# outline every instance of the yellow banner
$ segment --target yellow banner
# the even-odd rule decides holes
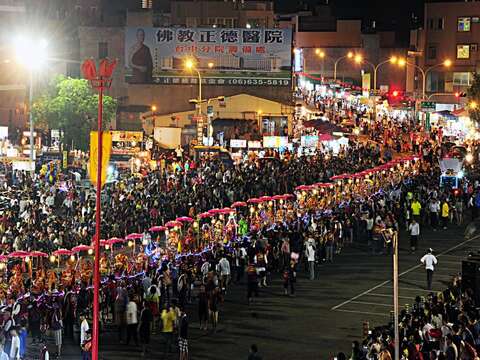
[[[96,131],[90,131],[90,166],[89,170],[90,176],[90,180],[94,186],[96,185],[97,179],[97,175],[98,139],[98,135]],[[110,157],[111,150],[112,144],[112,133],[107,131],[102,133],[102,170],[101,176],[102,188],[105,183],[107,176],[107,169]]]

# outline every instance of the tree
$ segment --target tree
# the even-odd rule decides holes
[[[480,103],[480,74],[474,72],[473,77],[473,81],[470,87],[467,92],[469,107],[468,105],[469,114],[471,119],[478,124],[480,123],[480,107],[479,109]]]
[[[91,87],[87,80],[81,79],[67,78],[63,76],[59,76],[54,79],[34,101],[32,108],[32,113],[34,120],[38,125],[42,125],[50,129],[59,129],[63,134],[61,141],[65,148],[70,148],[73,140],[75,149],[88,150],[89,144],[89,134],[91,130],[97,130],[98,102],[98,96]],[[104,129],[108,129],[111,121],[114,117],[116,113],[116,100],[109,96],[104,95],[103,100],[103,125]]]

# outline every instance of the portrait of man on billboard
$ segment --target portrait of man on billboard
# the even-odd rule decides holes
[[[145,33],[144,29],[138,28],[136,34],[136,41],[134,45],[130,48],[128,62],[129,60],[129,66],[132,70],[132,76],[129,82],[136,83],[148,83],[152,81],[152,74],[153,64],[151,52],[149,47],[144,44],[145,38]]]

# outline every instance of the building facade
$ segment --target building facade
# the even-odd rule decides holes
[[[480,41],[480,2],[473,1],[469,2],[446,2],[426,3],[423,28],[412,35],[411,46],[414,55],[410,61],[414,62],[423,69],[428,70],[426,76],[426,93],[450,93],[458,91],[465,91],[470,85],[472,81],[472,74],[480,69],[480,58],[478,48]],[[417,72],[412,79],[412,87],[419,93],[422,87],[422,74]],[[452,64],[447,67],[441,65],[445,60],[449,60]]]

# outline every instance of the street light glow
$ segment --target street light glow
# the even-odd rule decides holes
[[[469,105],[469,106],[471,109],[475,109],[477,108],[477,104],[476,101],[471,101]]]
[[[194,63],[192,59],[187,59],[185,62],[185,68],[189,70],[193,69],[194,65]]]
[[[208,64],[208,68],[212,69],[214,67],[214,63],[213,62],[209,62]]]
[[[396,56],[392,56],[390,59],[390,61],[392,64],[396,64],[398,62],[398,58]]]
[[[354,59],[354,61],[358,64],[362,62],[363,61],[363,57],[360,55],[356,55]]]
[[[14,44],[15,50],[15,54],[18,62],[27,67],[31,69],[37,69],[41,68],[47,59],[47,41],[44,39],[35,40],[30,37],[26,36],[19,36],[16,40]]]
[[[452,63],[450,59],[448,59],[444,61],[443,64],[445,67],[449,67],[453,64]]]
[[[154,112],[158,109],[157,108],[156,105],[152,105],[151,107],[151,111]]]
[[[404,58],[400,58],[398,61],[398,66],[402,67],[406,65],[406,60]]]
[[[347,57],[349,58],[353,58],[354,55],[353,52],[349,51],[351,52],[348,52]]]

